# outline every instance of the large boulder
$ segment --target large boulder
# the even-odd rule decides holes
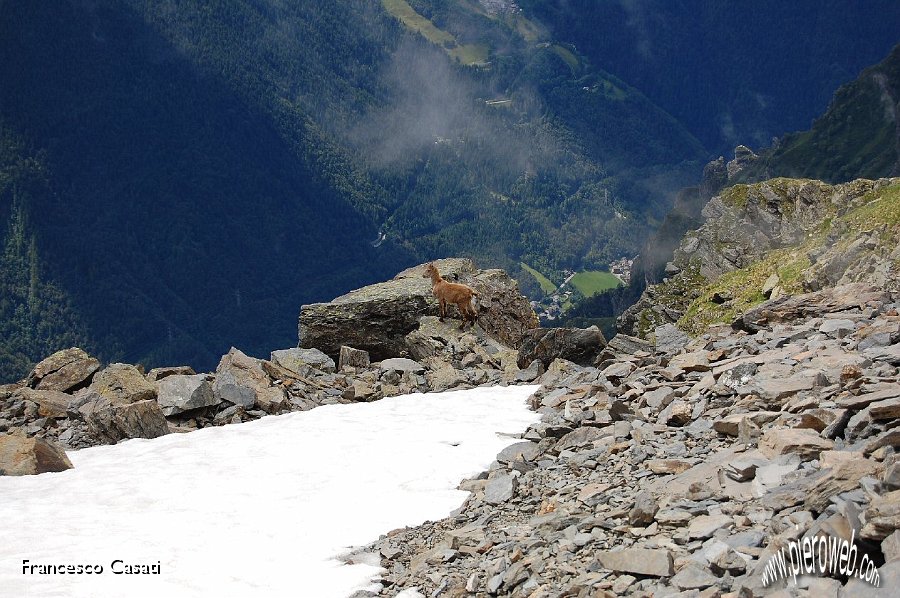
[[[5,475],[15,476],[24,475],[31,475],[49,472],[57,472],[72,468],[71,463],[63,450],[53,443],[37,437],[29,438],[20,434],[0,435],[0,476]]]
[[[156,385],[146,379],[144,375],[133,365],[121,363],[112,363],[95,375],[89,388],[101,397],[108,399],[112,404],[123,405],[146,400],[155,400],[157,396]]]
[[[28,386],[40,390],[52,390],[60,392],[71,392],[87,385],[100,367],[99,361],[88,354],[80,348],[74,347],[54,353],[36,365],[28,377]]]
[[[212,387],[204,374],[190,375],[176,375],[166,376],[157,383],[158,393],[157,400],[165,416],[170,416],[195,409],[219,404],[219,400],[214,397]]]
[[[606,341],[602,333],[595,325],[586,329],[570,328],[560,328],[534,329],[527,332],[519,349],[518,366],[523,369],[527,367],[535,360],[541,361],[545,366],[549,366],[555,359],[560,358],[585,366],[592,366],[606,345]]]
[[[81,404],[78,411],[88,425],[90,435],[102,443],[115,444],[122,440],[133,438],[155,438],[170,433],[166,419],[156,399],[145,399],[126,403],[118,402],[113,398],[101,396],[88,389],[77,401]]]
[[[339,357],[341,345],[368,351],[374,361],[402,355],[407,349],[405,336],[418,328],[420,317],[439,315],[438,304],[432,294],[431,281],[423,277],[424,264],[401,272],[391,280],[361,288],[328,302],[302,306],[299,321],[300,347],[317,348],[334,357]],[[435,261],[436,266],[446,280],[464,283],[474,288],[478,294],[475,300],[479,324],[487,334],[509,346],[518,348],[527,330],[538,327],[539,323],[527,299],[519,293],[517,283],[501,270],[478,270],[470,259],[453,258]],[[459,318],[454,306],[449,306],[449,318]]]
[[[264,369],[262,360],[250,357],[234,347],[222,357],[216,371],[216,376],[213,386],[213,394],[216,400],[222,400],[249,409],[257,406],[267,412],[274,413],[286,406],[286,398],[282,387],[273,386],[270,378]]]

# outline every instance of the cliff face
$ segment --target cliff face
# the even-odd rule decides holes
[[[648,288],[639,302],[619,318],[620,330],[646,337],[658,326],[672,322],[688,332],[699,332],[712,322],[729,322],[735,315],[769,298],[854,282],[865,282],[890,290],[896,290],[900,257],[900,178],[872,180],[861,179],[835,186],[807,179],[777,179],[749,185],[734,185],[710,200],[702,212],[705,224],[686,234],[665,271],[671,275],[660,284]]]

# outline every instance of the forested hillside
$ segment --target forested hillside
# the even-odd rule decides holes
[[[521,262],[546,273],[606,267],[610,260],[635,253],[669,208],[675,191],[696,178],[712,147],[674,107],[640,88],[646,81],[612,68],[564,22],[561,4],[542,9],[529,3],[413,0],[320,3],[273,0],[221,0],[205,3],[128,0],[76,0],[64,3],[1,3],[0,13],[0,241],[5,249],[0,318],[0,379],[14,378],[50,350],[79,342],[105,359],[154,364],[186,362],[206,370],[232,344],[259,355],[294,343],[294,322],[301,303],[324,300],[389,275],[418,260],[454,255],[474,256],[483,266],[504,266],[527,281]],[[881,19],[861,16],[860,30],[880,32]],[[749,61],[757,49],[739,46],[730,50]],[[658,77],[672,77],[667,64],[658,63]],[[573,4],[571,9],[589,19],[592,10]],[[817,77],[815,89],[831,86],[829,77]]]

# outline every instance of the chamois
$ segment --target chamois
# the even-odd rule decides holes
[[[462,319],[459,329],[463,330],[466,322],[470,321],[473,327],[477,318],[477,312],[473,305],[473,297],[477,297],[478,293],[468,286],[463,284],[447,282],[442,277],[433,262],[426,265],[423,278],[431,278],[433,286],[433,295],[438,299],[440,310],[440,322],[445,320],[447,303],[453,303],[458,306]]]

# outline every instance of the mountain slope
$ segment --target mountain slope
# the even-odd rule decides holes
[[[761,152],[759,159],[754,159],[733,178],[739,181],[752,181],[774,176],[807,177],[832,182],[840,182],[859,177],[873,178],[900,175],[900,44],[882,62],[865,70],[857,79],[838,90],[825,114],[814,122],[808,131],[789,134],[778,140],[774,146]]]
[[[280,0],[222,0],[212,3],[153,3],[142,0],[77,0],[63,4],[0,3],[0,130],[12,164],[35,156],[43,166],[44,190],[19,202],[29,225],[27,259],[17,259],[9,280],[29,280],[33,269],[76,332],[103,359],[158,364],[184,361],[204,370],[233,343],[257,355],[293,343],[293,324],[299,304],[325,300],[383,277],[417,260],[463,254],[519,274],[521,261],[552,277],[566,269],[600,269],[618,257],[633,255],[670,207],[676,189],[695,179],[708,150],[676,116],[602,62],[513,2],[408,0],[326,3],[287,3]],[[13,192],[2,195],[0,235],[13,228]],[[14,349],[19,364],[55,348],[49,340],[41,349]],[[29,339],[23,318],[3,316],[16,338]],[[10,290],[10,311],[25,309],[25,294]]]
[[[725,153],[739,143],[758,148],[787,131],[801,130],[826,109],[836,87],[856,78],[861,70],[881,59],[899,41],[900,4],[891,0],[877,0],[863,3],[840,0],[762,0],[754,3],[678,0],[520,0],[525,12],[559,39],[572,43],[598,66],[641,90],[649,99],[672,114],[714,153]]]
[[[275,344],[292,344],[291,322],[300,303],[337,292],[361,279],[383,277],[404,254],[386,246],[375,250],[368,244],[377,231],[355,208],[352,200],[311,156],[297,154],[261,106],[248,105],[249,86],[238,90],[187,57],[133,13],[117,5],[4,5],[0,99],[5,127],[27,147],[41,148],[51,192],[30,197],[27,208],[39,251],[49,275],[71,298],[106,358],[149,362],[179,360],[207,366],[233,342],[258,352]],[[303,130],[291,140],[327,156],[328,148]]]

